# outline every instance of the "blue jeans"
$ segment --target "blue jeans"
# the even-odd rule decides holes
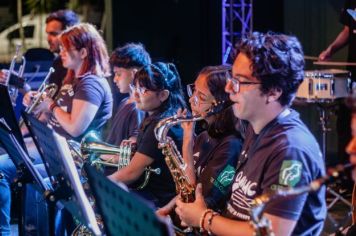
[[[10,236],[11,231],[10,228],[10,216],[11,200],[11,196],[10,185],[13,181],[16,176],[16,168],[10,157],[6,154],[0,156],[0,173],[2,173],[3,177],[0,181],[0,235],[3,235]]]
[[[16,167],[11,159],[8,154],[0,155],[0,173],[2,174],[3,178],[0,179],[0,235],[10,236],[11,232],[10,224],[11,196],[11,192],[10,185],[14,180],[16,176]],[[33,222],[33,217],[37,217],[36,211],[37,212],[40,205],[33,201],[28,204],[32,205],[32,209],[30,206],[28,213],[28,217],[25,211],[25,225],[27,220],[27,219]],[[35,155],[32,148],[28,151],[32,154],[31,157],[35,157],[34,164],[41,163],[41,158],[40,160],[39,155]],[[38,169],[42,176],[46,176],[45,172],[42,167]],[[29,190],[28,194],[32,195],[34,190]],[[39,218],[43,223],[43,219]],[[31,199],[30,197],[26,199]]]

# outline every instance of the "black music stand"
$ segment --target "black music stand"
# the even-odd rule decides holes
[[[0,84],[0,118],[5,122],[7,126],[11,131],[12,134],[18,143],[26,154],[28,153],[20,130],[18,124],[12,103],[9,94],[7,86]],[[9,153],[11,158],[15,165],[17,170],[17,178],[15,181],[16,191],[19,197],[22,204],[23,194],[23,187],[27,183],[34,181],[29,171],[27,170],[23,160],[22,159],[17,150],[8,150],[7,152]],[[22,219],[23,221],[22,212],[22,206],[20,205],[18,213],[19,222],[18,227],[19,225],[19,233],[23,235],[23,230],[22,226],[23,224]]]
[[[66,209],[75,217],[83,223],[96,235],[100,235],[102,234],[96,221],[94,212],[85,193],[83,188],[69,148],[66,139],[57,134],[50,128],[29,114],[23,113],[24,122],[27,124],[37,146],[46,168],[51,178],[54,189],[49,199],[54,202],[58,201],[63,204]]]
[[[11,128],[12,132],[23,149],[27,152],[23,138],[20,129],[18,125],[18,121],[16,118],[14,110],[12,105],[7,86],[0,84],[0,118],[4,118],[8,126]]]
[[[131,193],[108,179],[94,168],[85,163],[84,167],[87,174],[91,190],[93,191],[97,206],[103,219],[104,225],[106,230],[106,234],[110,236],[113,235],[173,235],[173,231],[172,228],[168,222],[156,216],[153,207],[148,206],[148,203],[133,193]]]

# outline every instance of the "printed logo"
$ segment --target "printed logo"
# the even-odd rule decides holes
[[[227,165],[224,169],[219,175],[216,181],[214,181],[214,185],[217,187],[219,187],[221,184],[224,187],[226,187],[230,185],[233,179],[235,174],[235,170],[231,165]]]
[[[287,161],[283,161],[279,176],[279,184],[286,186],[293,187],[300,181],[302,170],[302,163],[298,161],[294,160],[285,160]]]

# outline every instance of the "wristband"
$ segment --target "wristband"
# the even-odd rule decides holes
[[[205,231],[204,227],[204,223],[206,215],[209,213],[213,213],[214,212],[210,209],[206,209],[202,214],[200,220],[200,226],[199,224],[200,228],[200,232],[204,232]]]
[[[210,229],[211,229],[212,222],[214,217],[220,214],[216,212],[212,212],[212,213],[208,220],[208,230],[207,230],[209,235],[212,235],[212,233]]]

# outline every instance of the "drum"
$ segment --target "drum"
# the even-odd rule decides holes
[[[299,87],[297,92],[296,97],[300,100],[308,102],[314,102],[318,103],[323,102],[330,102],[334,100],[334,99],[347,97],[350,94],[351,90],[350,91],[351,85],[350,72],[343,70],[333,69],[328,70],[323,70],[305,71],[305,75],[304,79],[302,83]]]

